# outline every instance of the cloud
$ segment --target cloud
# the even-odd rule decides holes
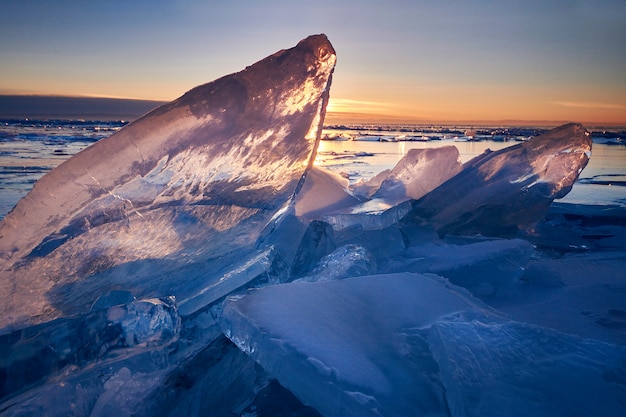
[[[327,109],[326,122],[331,123],[414,123],[423,122],[424,118],[418,113],[411,111],[397,103],[349,99],[343,98],[331,98]]]
[[[589,102],[567,101],[557,101],[552,103],[560,106],[572,108],[591,109],[616,110],[626,110],[626,105],[610,103]]]
[[[357,100],[341,98],[331,98],[327,110],[330,113],[353,113],[376,114],[381,114],[394,113],[398,110],[398,106],[395,104],[383,102],[369,101]]]

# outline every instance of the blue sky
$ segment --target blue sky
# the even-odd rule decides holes
[[[316,33],[326,33],[337,51],[338,61],[331,92],[331,111],[360,113],[406,120],[564,120],[626,123],[626,0],[428,1],[410,0],[364,1],[321,0],[313,1],[163,1],[0,0],[0,94],[87,95],[172,100],[195,86],[239,70],[280,49],[291,47],[304,37]]]

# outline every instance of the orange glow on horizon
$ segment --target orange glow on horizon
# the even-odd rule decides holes
[[[491,97],[471,99],[462,96],[454,100],[443,97],[433,97],[430,101],[430,105],[421,103],[407,103],[403,105],[383,102],[358,100],[339,98],[331,98],[328,106],[325,120],[326,124],[374,123],[404,123],[411,124],[434,123],[463,123],[556,125],[567,122],[579,122],[587,125],[626,126],[626,105],[612,102],[562,100],[544,101],[495,99]]]

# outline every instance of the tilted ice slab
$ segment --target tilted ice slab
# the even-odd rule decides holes
[[[383,198],[390,201],[403,201],[409,199],[419,199],[461,171],[462,165],[458,149],[454,146],[445,146],[445,147],[426,149],[410,149],[407,153],[396,165],[386,177],[373,195],[374,198]]]
[[[483,154],[466,163],[461,172],[413,204],[413,211],[408,215],[408,219],[424,219],[433,224],[440,234],[480,234],[494,236],[513,236],[518,230],[530,227],[543,218],[553,200],[567,194],[587,163],[591,154],[592,143],[590,134],[580,124],[567,124],[520,144],[494,152]]]
[[[220,280],[211,273],[255,250],[259,236],[289,202],[301,186],[304,174],[311,165],[321,130],[336,58],[333,48],[323,34],[302,40],[296,47],[278,52],[239,72],[195,88],[176,100],[156,109],[107,138],[87,148],[41,178],[0,224],[0,326],[31,324],[82,311],[100,295],[111,289],[127,289],[139,298],[183,294],[187,299],[197,286],[199,291],[207,287],[207,280]]]
[[[367,276],[336,281],[291,283],[252,290],[243,296],[233,296],[225,301],[220,325],[224,332],[238,347],[251,356],[305,403],[310,405],[326,416],[368,416],[447,415],[445,393],[439,377],[438,368],[431,355],[427,341],[427,329],[440,320],[467,320],[492,314],[464,291],[453,287],[438,276],[400,273],[396,274]]]
[[[350,190],[356,195],[367,198],[382,198],[392,201],[404,201],[410,199],[418,199],[461,171],[462,165],[458,149],[454,146],[445,146],[440,148],[420,149],[411,149],[401,158],[392,170],[384,170],[366,182],[360,181],[350,186]]]
[[[296,215],[300,217],[318,219],[325,213],[353,206],[358,204],[362,201],[351,194],[348,190],[348,180],[335,173],[314,167],[308,172],[302,188],[296,197],[294,206]]]

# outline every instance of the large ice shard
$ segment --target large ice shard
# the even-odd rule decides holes
[[[182,299],[191,298],[200,285],[204,288],[211,279],[220,280],[213,272],[250,255],[256,248],[258,239],[302,185],[306,172],[312,165],[328,99],[330,82],[336,59],[334,50],[324,34],[302,40],[296,47],[278,52],[239,72],[192,89],[177,100],[156,109],[116,133],[79,153],[40,179],[0,224],[0,327],[40,322],[64,315],[84,311],[99,295],[113,289],[129,290],[139,298],[169,295]]]
[[[513,236],[518,230],[530,227],[543,218],[553,200],[567,194],[589,160],[592,143],[590,134],[579,124],[566,124],[525,142],[499,151],[486,153],[469,161],[461,172],[413,204],[413,211],[406,217],[426,219],[442,234],[479,234],[495,236]]]

